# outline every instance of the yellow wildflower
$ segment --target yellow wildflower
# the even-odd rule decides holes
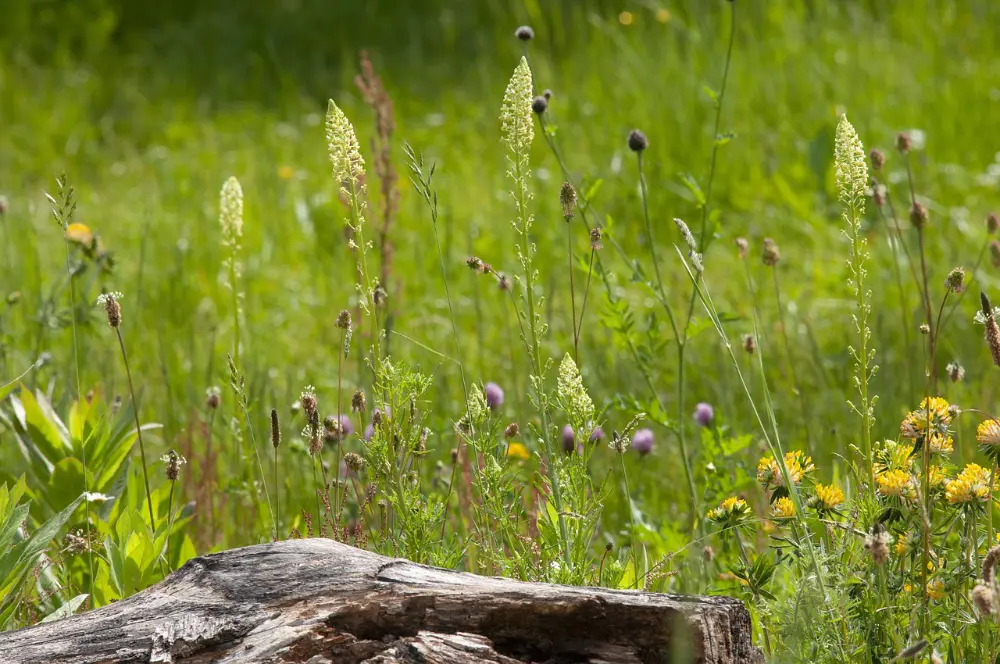
[[[875,474],[879,474],[894,469],[909,470],[911,466],[914,444],[906,442],[899,442],[887,440],[877,446],[876,455],[876,461],[874,465]]]
[[[93,240],[93,234],[90,228],[86,225],[82,223],[71,223],[66,228],[65,233],[68,240],[82,245],[89,246]]]
[[[666,23],[671,19],[671,14],[668,9],[663,8],[659,8],[656,12],[655,16],[657,21],[661,23]]]
[[[956,478],[946,482],[945,487],[945,496],[950,504],[963,504],[975,502],[984,503],[988,501],[991,492],[990,485],[990,471],[976,464],[968,464],[959,474]]]
[[[929,438],[929,445],[931,453],[944,454],[948,454],[952,453],[954,448],[953,443],[953,439],[950,435],[934,432]]]
[[[910,499],[914,498],[914,489],[911,482],[911,478],[909,474],[899,469],[894,469],[880,474],[876,476],[876,481],[878,493],[885,497],[898,497]]]
[[[744,499],[737,497],[728,497],[719,506],[709,511],[707,515],[708,519],[716,523],[734,525],[750,513],[750,508]]]
[[[927,596],[934,601],[939,601],[944,598],[945,592],[944,583],[939,579],[933,579],[927,582]]]
[[[831,485],[827,485],[817,484],[815,488],[816,494],[814,505],[818,510],[833,510],[845,500],[844,492],[838,487]]]
[[[938,465],[930,466],[929,473],[929,484],[931,489],[933,490],[942,488],[945,484],[948,478],[945,469]]]
[[[902,557],[909,555],[914,550],[915,538],[914,534],[910,532],[905,532],[897,538],[894,549],[895,548],[896,555]]]
[[[631,12],[627,11],[622,11],[619,15],[619,21],[622,25],[627,26],[631,25],[634,21],[634,16]]]
[[[757,479],[765,490],[785,486],[784,477],[778,464],[773,457],[765,457],[760,460],[757,470]],[[806,457],[802,451],[793,451],[785,454],[784,461],[791,483],[798,485],[803,476],[816,469],[810,457]]]
[[[910,412],[904,419],[900,427],[900,433],[903,438],[916,439],[926,435],[928,431],[941,433],[946,432],[951,423],[952,417],[949,404],[945,399],[938,397],[929,397],[922,401],[919,409]]]
[[[282,180],[291,180],[295,174],[295,169],[287,165],[283,165],[278,168],[278,177]]]
[[[977,429],[976,439],[979,444],[990,446],[1000,446],[1000,422],[993,419],[981,422]]]
[[[787,519],[795,516],[795,509],[793,501],[789,497],[785,496],[778,499],[771,505],[771,516],[776,519]]]
[[[529,459],[531,455],[526,446],[518,442],[511,442],[508,447],[506,454],[508,457],[522,459]]]

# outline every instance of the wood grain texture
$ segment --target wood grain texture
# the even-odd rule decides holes
[[[323,538],[263,544],[196,558],[162,582],[130,598],[90,612],[0,635],[0,663],[220,662],[327,663],[415,663],[444,664],[538,662],[696,662],[708,664],[756,664],[764,661],[759,650],[752,645],[750,617],[740,600],[723,597],[685,596],[520,582],[455,572],[388,558]]]

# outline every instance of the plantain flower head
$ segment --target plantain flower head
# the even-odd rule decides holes
[[[841,118],[837,128],[835,146],[836,181],[841,202],[855,208],[859,215],[863,213],[865,193],[869,183],[867,165],[863,146],[854,128],[848,120],[845,113]]]
[[[504,95],[501,113],[501,122],[503,141],[511,152],[515,154],[523,154],[527,152],[533,139],[532,96],[532,75],[526,59],[522,57],[509,82]]]
[[[325,129],[329,155],[332,165],[332,173],[335,180],[344,184],[345,188],[349,186],[359,188],[363,180],[365,167],[364,160],[360,153],[359,145],[354,128],[344,113],[333,100],[329,100]]]
[[[224,244],[231,249],[238,247],[239,240],[242,236],[243,218],[243,193],[239,181],[234,177],[230,177],[223,185],[220,195],[220,223],[222,231]]]

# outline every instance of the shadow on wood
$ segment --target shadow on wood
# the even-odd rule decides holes
[[[212,662],[403,663],[462,664],[474,662],[696,662],[710,664],[756,664],[764,661],[759,650],[752,645],[750,617],[740,600],[723,597],[684,596],[519,582],[444,570],[388,558],[325,539],[307,539],[259,545],[196,558],[161,583],[127,599],[87,613],[0,635],[0,661],[7,663]]]

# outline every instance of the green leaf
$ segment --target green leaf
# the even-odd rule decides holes
[[[603,183],[603,179],[598,178],[588,186],[584,194],[583,199],[588,202],[592,201],[592,200],[600,189]]]
[[[717,92],[706,84],[702,87],[704,93],[712,100],[714,108],[718,108],[719,102],[719,96]]]
[[[681,178],[682,183],[686,186],[694,198],[699,207],[704,207],[706,200],[705,195],[697,181],[691,174],[683,174]]]
[[[80,606],[86,601],[89,596],[88,594],[81,594],[74,597],[45,617],[39,622],[44,623],[54,621],[73,615]]]
[[[67,457],[56,463],[44,494],[45,500],[49,505],[58,508],[71,502],[75,496],[79,496],[85,491],[84,470],[81,460],[71,457]]]

